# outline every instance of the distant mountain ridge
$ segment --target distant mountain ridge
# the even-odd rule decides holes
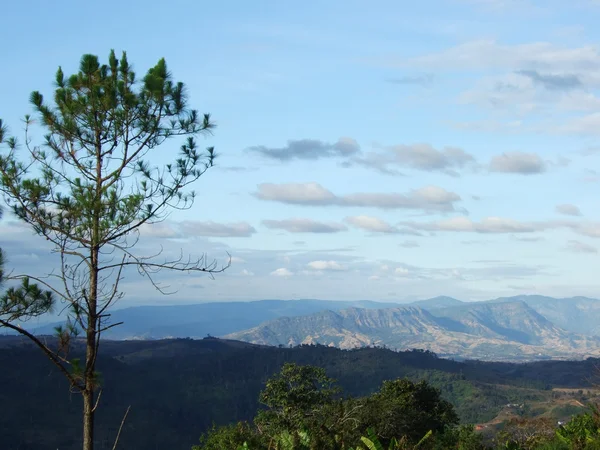
[[[353,301],[336,301],[304,299],[300,300],[265,300],[245,302],[215,302],[185,305],[147,306],[137,306],[112,311],[111,316],[112,323],[123,322],[120,326],[109,329],[103,336],[109,339],[156,339],[182,337],[202,338],[208,335],[219,336],[256,326],[265,321],[280,317],[306,315],[327,309],[338,310],[354,306],[365,308],[388,308],[397,304],[365,300]],[[37,334],[54,334],[54,327],[59,323],[54,323],[38,327],[32,331]]]
[[[103,335],[108,339],[155,339],[185,337],[226,336],[247,341],[272,345],[293,345],[304,342],[316,342],[348,348],[372,345],[384,345],[394,348],[426,348],[445,355],[486,359],[508,359],[598,355],[600,332],[600,300],[585,297],[559,298],[531,295],[521,295],[478,302],[465,302],[451,297],[443,296],[406,303],[388,303],[371,301],[283,300],[267,300],[247,302],[217,302],[188,305],[132,307],[114,311],[112,315],[113,322],[125,322]],[[53,334],[54,323],[34,330],[38,334]]]
[[[443,307],[436,301],[431,311],[415,306],[373,310],[353,308],[336,312],[330,311],[307,316],[272,320],[252,329],[227,335],[227,338],[266,345],[323,344],[347,349],[370,345],[387,346],[401,350],[413,348],[427,349],[446,356],[492,360],[505,359],[536,359],[541,356],[556,357],[583,357],[600,355],[600,337],[583,335],[565,330],[555,325],[523,301],[503,302],[465,303],[447,302],[458,306]]]

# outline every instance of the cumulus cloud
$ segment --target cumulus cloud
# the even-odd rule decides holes
[[[575,240],[571,240],[567,242],[566,249],[569,251],[579,253],[596,253],[598,252],[597,248],[585,243]]]
[[[224,224],[211,221],[184,221],[179,225],[184,236],[226,237],[249,237],[256,232],[255,228],[245,222],[227,223]]]
[[[397,233],[398,229],[386,222],[378,218],[369,216],[362,215],[360,216],[355,216],[347,217],[343,220],[349,224],[355,227],[368,231],[382,233]]]
[[[271,276],[282,277],[289,277],[293,275],[293,274],[289,269],[285,268],[278,268],[270,273]]]
[[[277,148],[273,147],[259,146],[250,147],[248,151],[260,153],[264,157],[281,161],[288,161],[296,159],[305,160],[315,160],[323,158],[342,157],[352,156],[360,151],[360,147],[354,139],[347,137],[342,137],[335,143],[329,143],[313,139],[289,140],[286,146]]]
[[[258,185],[258,191],[254,194],[259,199],[289,204],[319,206],[336,206],[371,207],[385,209],[406,209],[427,211],[448,212],[457,210],[455,203],[460,201],[461,197],[457,194],[435,186],[428,186],[413,190],[405,194],[401,193],[358,193],[339,196],[326,189],[319,184],[314,183],[290,183],[278,184],[266,183]]]
[[[340,264],[339,262],[331,260],[327,261],[323,260],[319,260],[315,261],[312,261],[307,264],[307,267],[312,270],[325,271],[341,271],[346,270],[346,267]]]
[[[262,224],[270,229],[281,229],[293,233],[334,233],[348,230],[346,226],[342,224],[333,222],[323,222],[302,218],[290,218],[292,219],[276,220],[263,220]]]
[[[325,206],[339,203],[338,197],[318,183],[311,182],[309,183],[286,183],[282,184],[264,183],[258,185],[258,192],[254,195],[259,199],[291,204],[308,205],[318,205]]]
[[[555,211],[560,214],[570,216],[582,216],[582,214],[580,210],[576,205],[570,204],[560,204],[555,207]]]
[[[546,171],[546,164],[539,155],[534,153],[516,152],[506,152],[493,158],[492,159],[489,165],[489,170],[493,172],[510,173],[526,175],[542,173]]]
[[[458,174],[457,170],[463,168],[468,165],[475,163],[475,158],[470,154],[459,148],[453,147],[447,147],[439,150],[428,144],[423,144],[403,145],[398,145],[386,147],[380,152],[371,152],[367,153],[363,156],[358,156],[353,159],[351,163],[375,169],[383,173],[390,174],[395,174],[399,173],[395,167],[412,169],[431,172],[436,171],[455,176]]]

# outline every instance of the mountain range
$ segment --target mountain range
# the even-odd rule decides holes
[[[556,358],[583,358],[589,356],[600,356],[600,300],[585,297],[559,298],[540,296],[514,296],[479,302],[465,302],[449,297],[438,297],[405,304],[368,301],[284,300],[267,300],[251,302],[220,302],[189,305],[134,307],[113,311],[112,322],[125,322],[121,326],[113,328],[104,337],[111,339],[157,339],[183,337],[200,338],[208,335],[219,336],[257,344],[281,346],[317,343],[346,349],[369,346],[384,346],[400,350],[415,348],[427,349],[447,357],[489,360],[510,360]],[[51,334],[53,326],[49,325],[35,330],[36,334]]]

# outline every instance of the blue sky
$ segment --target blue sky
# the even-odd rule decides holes
[[[214,280],[193,276],[163,275],[178,294],[162,298],[143,277],[127,276],[123,305],[272,298],[367,299],[397,301],[444,295],[470,300],[529,293],[600,296],[598,277],[600,222],[598,191],[600,179],[600,55],[599,38],[600,2],[594,0],[554,1],[501,0],[353,1],[306,2],[258,1],[192,2],[104,1],[101,6],[68,0],[53,4],[38,0],[12,3],[3,8],[4,65],[0,77],[0,116],[18,135],[23,114],[29,113],[28,95],[33,89],[49,95],[58,64],[68,73],[76,70],[81,54],[94,53],[105,59],[110,49],[125,50],[139,75],[164,56],[173,75],[187,84],[192,105],[201,112],[210,112],[219,127],[205,142],[219,151],[218,165],[197,182],[198,200],[191,210],[173,215],[161,226],[145,230],[141,250],[163,247],[176,254],[180,249],[225,260],[227,251],[233,255],[233,266]],[[3,244],[16,271],[29,270],[41,273],[58,262],[41,241],[6,215],[0,224]],[[158,151],[152,161],[164,165],[180,144],[174,141]]]

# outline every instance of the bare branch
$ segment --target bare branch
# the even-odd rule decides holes
[[[115,450],[117,449],[117,445],[119,440],[122,429],[126,419],[131,407],[131,405],[129,405],[126,411],[119,427],[118,432],[116,437],[115,442],[113,446],[113,450]]]

